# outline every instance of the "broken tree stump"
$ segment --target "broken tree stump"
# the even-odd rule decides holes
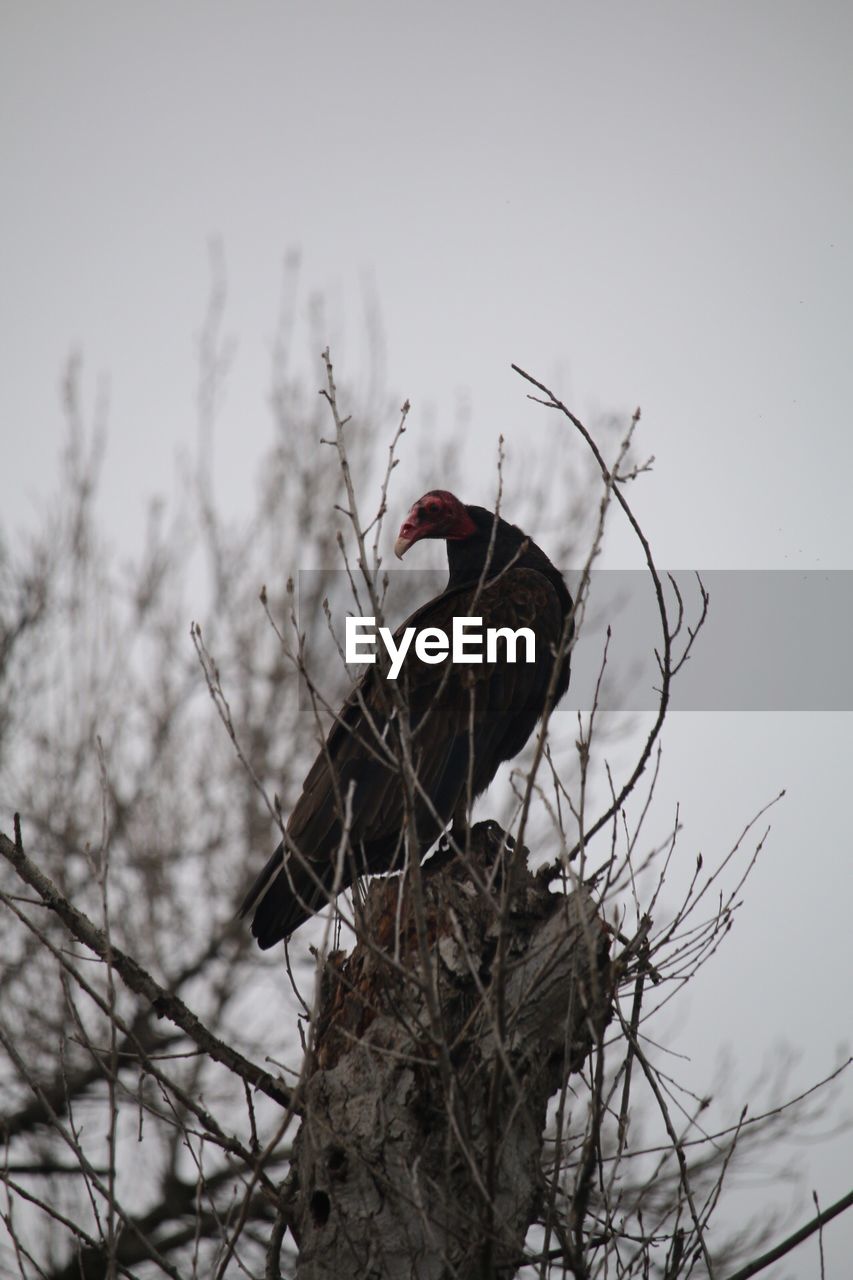
[[[295,1143],[290,1221],[299,1247],[298,1280],[333,1280],[346,1276],[393,1280],[448,1280],[452,1277],[513,1276],[543,1188],[542,1157],[547,1101],[581,1065],[609,1019],[612,992],[607,935],[590,894],[580,886],[570,895],[553,894],[526,866],[525,852],[510,848],[499,825],[484,821],[472,829],[466,858],[438,854],[421,870],[423,911],[432,974],[425,980],[410,887],[399,876],[373,882],[368,892],[360,941],[350,955],[335,952],[326,961],[313,1059],[303,1094],[303,1121]]]

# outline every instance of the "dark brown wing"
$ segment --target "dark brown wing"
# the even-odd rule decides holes
[[[470,758],[473,796],[488,786],[501,762],[519,753],[543,709],[564,616],[554,587],[540,572],[525,568],[514,568],[476,594],[471,586],[448,591],[416,612],[394,633],[398,639],[407,626],[439,628],[451,636],[454,616],[481,616],[483,628],[531,628],[535,639],[535,662],[526,663],[524,641],[519,642],[515,663],[507,662],[505,645],[499,642],[497,661],[476,664],[423,663],[410,646],[399,677],[409,711],[412,748],[420,786],[428,799],[415,806],[418,843],[423,853],[433,843],[467,793]],[[264,948],[287,936],[329,897],[341,846],[346,798],[352,787],[348,851],[340,867],[339,889],[363,871],[389,871],[401,858],[405,807],[399,769],[400,736],[393,699],[385,677],[389,662],[378,660],[366,673],[344,705],[308,775],[287,825],[288,838],[302,857],[290,856],[285,867],[280,846],[242,904],[243,915],[254,908],[253,931]]]

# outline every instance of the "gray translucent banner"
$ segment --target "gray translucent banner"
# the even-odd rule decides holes
[[[671,709],[696,711],[853,711],[853,571],[707,571],[699,574],[709,597],[708,616],[671,688]],[[611,637],[597,705],[604,710],[642,712],[657,709],[660,675],[654,651],[662,651],[661,625],[652,581],[648,572],[603,570],[593,572],[587,609],[573,654],[571,687],[559,707],[560,712],[592,709],[609,625]],[[371,616],[374,611],[362,586],[360,605],[354,603],[351,581],[343,570],[300,571],[298,585],[298,624],[305,637],[305,667],[329,703],[340,702],[363,667],[344,667],[334,636],[343,650],[346,613]],[[396,628],[410,613],[444,589],[446,571],[389,570],[384,612],[388,627]],[[701,614],[701,596],[695,572],[680,570],[671,572],[685,605],[681,631],[673,643],[676,662]],[[674,626],[679,611],[675,591],[662,572],[667,607]],[[567,570],[565,577],[574,594],[580,575]],[[323,607],[326,597],[334,638]]]

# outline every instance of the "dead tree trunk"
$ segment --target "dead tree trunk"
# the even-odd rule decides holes
[[[390,1280],[511,1277],[518,1268],[528,1227],[535,1221],[543,1184],[541,1164],[547,1101],[581,1063],[608,1020],[611,995],[606,934],[589,894],[581,888],[567,897],[553,894],[527,870],[524,855],[504,849],[504,832],[493,822],[474,827],[470,859],[440,857],[423,870],[423,903],[432,967],[432,1000],[424,979],[410,893],[400,891],[399,877],[374,883],[368,895],[363,939],[350,955],[334,954],[327,963],[314,1060],[304,1096],[304,1118],[294,1150],[291,1223],[299,1246],[299,1280],[327,1280],[347,1276]],[[510,878],[501,911],[504,873]]]

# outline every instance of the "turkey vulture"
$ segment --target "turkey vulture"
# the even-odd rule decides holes
[[[408,706],[410,742],[419,785],[413,809],[417,843],[422,857],[451,820],[462,819],[470,790],[473,799],[490,784],[500,764],[516,755],[526,743],[544,709],[555,658],[566,623],[572,628],[572,601],[562,577],[545,554],[524,532],[482,507],[464,504],[450,492],[434,489],[413,504],[393,548],[399,558],[421,538],[445,539],[450,577],[444,592],[417,610],[395,634],[398,639],[405,628],[439,628],[449,637],[455,617],[479,616],[484,628],[530,628],[535,638],[535,660],[527,662],[521,645],[512,664],[504,647],[478,665],[421,661],[412,646],[407,652],[398,683]],[[396,706],[380,651],[341,709],[309,773],[286,826],[288,855],[280,844],[242,902],[240,916],[254,912],[252,930],[263,950],[285,938],[328,901],[340,863],[338,890],[349,886],[358,874],[385,872],[401,866],[405,848],[405,793],[399,765],[400,735]],[[554,702],[562,696],[569,683],[569,658],[566,652],[556,679]],[[350,834],[341,859],[344,803],[351,796]]]

